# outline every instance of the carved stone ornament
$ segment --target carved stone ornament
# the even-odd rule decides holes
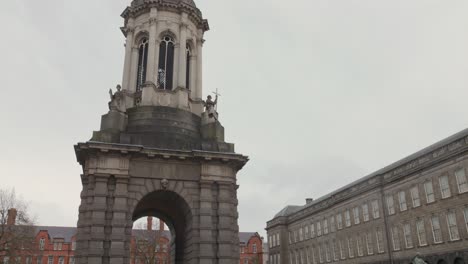
[[[162,179],[164,180],[161,180],[161,185],[163,189],[163,190],[167,190],[169,183],[170,182],[166,179]]]
[[[109,110],[112,111],[125,112],[124,93],[121,89],[121,85],[117,85],[116,90],[117,90],[114,94],[111,88],[109,91],[110,98],[110,102],[108,103],[109,107]]]

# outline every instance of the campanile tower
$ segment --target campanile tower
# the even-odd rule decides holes
[[[236,173],[248,162],[248,157],[234,153],[234,145],[224,141],[224,130],[216,110],[217,98],[202,99],[202,52],[205,32],[209,30],[208,22],[192,0],[135,0],[121,13],[125,21],[121,29],[126,39],[122,84],[110,92],[109,112],[102,116],[100,130],[94,132],[91,140],[75,145],[76,156],[83,169],[81,203],[79,210],[76,261],[81,264],[130,264],[130,244],[133,221],[145,216],[158,217],[168,225],[173,236],[171,258],[173,263],[206,264],[235,264],[239,263],[237,196],[237,187]]]

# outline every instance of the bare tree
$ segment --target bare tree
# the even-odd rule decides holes
[[[0,263],[2,263],[6,258],[9,259],[9,263],[20,263],[20,256],[28,255],[32,255],[35,250],[35,233],[34,222],[29,212],[28,205],[23,199],[17,196],[14,190],[0,189]]]
[[[146,224],[141,224],[135,227],[133,235],[134,242],[132,248],[132,255],[135,260],[139,260],[139,263],[152,264],[161,264],[168,263],[168,259],[169,253],[168,251],[169,241],[166,241],[163,230],[153,230],[153,228],[148,228]]]

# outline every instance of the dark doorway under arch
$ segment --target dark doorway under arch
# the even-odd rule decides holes
[[[444,259],[440,259],[437,263],[438,264],[448,264]]]
[[[172,262],[177,264],[182,263],[187,263],[189,259],[183,259],[189,256],[188,252],[192,247],[192,213],[190,207],[184,199],[176,193],[171,191],[155,191],[143,197],[138,203],[133,212],[132,220],[134,221],[142,217],[149,216],[156,217],[164,221],[167,225],[172,235],[171,252],[171,258]]]
[[[454,264],[465,264],[465,262],[463,258],[459,257],[457,257],[454,262]]]

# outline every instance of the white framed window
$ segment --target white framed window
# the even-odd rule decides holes
[[[329,244],[327,243],[326,243],[323,245],[325,249],[325,253],[326,261],[329,262],[331,261],[330,252]]]
[[[442,234],[441,230],[440,221],[438,216],[433,216],[431,219],[432,230],[434,243],[442,243]]]
[[[416,225],[418,238],[419,244],[421,246],[425,246],[427,245],[427,241],[426,232],[424,221],[423,219],[420,219],[416,221]]]
[[[278,232],[276,235],[276,246],[280,246],[281,242],[280,241],[280,235]]]
[[[365,222],[369,221],[369,207],[367,203],[363,205],[362,204],[363,220]]]
[[[355,207],[353,210],[354,223],[355,225],[360,224],[360,216],[359,207]]]
[[[377,229],[376,232],[376,241],[377,249],[378,253],[384,253],[384,242],[383,231],[381,229]]]
[[[53,246],[54,245],[53,247],[55,248],[53,248],[55,252],[57,249],[58,251],[58,243],[54,242]]]
[[[329,220],[325,219],[323,221],[323,231],[324,235],[328,234],[329,230],[328,221]]]
[[[432,180],[430,180],[424,183],[424,187],[426,195],[426,201],[428,204],[431,203],[435,202],[435,196],[434,194]]]
[[[319,220],[316,224],[317,228],[317,236],[321,236],[322,234],[322,228],[321,223]]]
[[[331,217],[330,218],[330,226],[331,232],[335,232],[336,230],[335,218],[333,216]]]
[[[310,234],[311,238],[315,238],[316,234],[315,229],[315,225],[313,224],[311,225],[310,226]]]
[[[341,230],[343,227],[342,214],[340,213],[336,215],[336,221],[338,230]]]
[[[274,257],[275,256],[271,255],[269,257],[269,262],[275,264],[276,264],[274,261]]]
[[[43,251],[45,248],[45,238],[40,238],[39,243],[39,250]]]
[[[467,230],[468,233],[468,207],[467,207],[465,208],[464,209],[464,215],[465,223],[465,227]]]
[[[62,250],[62,243],[58,243],[58,249],[59,251]]]
[[[357,252],[358,256],[363,256],[363,250],[362,237],[360,236],[359,235],[356,239]]]
[[[439,177],[439,182],[440,186],[441,196],[443,199],[448,198],[452,195],[451,194],[449,183],[449,180],[447,175],[445,175]]]
[[[64,258],[65,257],[61,256],[59,258],[58,264],[64,264]]]
[[[456,169],[455,174],[456,178],[458,187],[459,194],[461,194],[467,192],[468,192],[468,184],[465,169],[463,168],[461,168],[457,170]]]
[[[298,242],[298,230],[296,230],[298,229],[294,230],[294,243]]]
[[[399,203],[400,211],[402,212],[407,210],[406,193],[405,191],[400,191],[398,195],[399,199]]]
[[[312,262],[313,264],[317,264],[317,262],[315,247],[312,247],[311,250],[311,254]]]
[[[301,249],[299,253],[300,255],[300,263],[303,264],[304,264],[304,259],[303,250]]]
[[[309,257],[310,253],[309,248],[306,248],[305,255],[306,259],[306,263],[309,264],[310,264],[310,255]]]
[[[392,237],[393,247],[394,251],[397,251],[401,249],[400,240],[399,230],[398,227],[394,226],[392,229]]]
[[[26,262],[25,260],[26,264],[32,264],[32,257],[28,256],[27,258],[26,256]]]
[[[269,241],[268,239],[269,243],[269,248],[272,248],[273,247],[273,243],[272,238],[274,236],[269,236]]]
[[[36,261],[37,263],[38,264],[42,264],[42,256],[38,256]],[[71,263],[69,264],[75,264],[73,263],[75,262]]]
[[[415,186],[410,189],[411,196],[413,208],[419,207],[421,204],[419,193],[419,187],[417,186]]]
[[[389,215],[391,215],[395,214],[394,200],[393,195],[387,195],[386,199],[387,203],[387,207]]]
[[[372,203],[373,218],[376,219],[380,218],[380,214],[379,201],[377,200],[373,200]]]
[[[9,257],[4,257],[3,260],[3,264],[9,264]]]
[[[322,263],[324,262],[324,255],[323,257],[324,253],[322,249],[322,246],[320,245],[318,245],[319,257],[319,262]]]
[[[336,240],[334,240],[332,245],[332,249],[333,259],[334,261],[338,261],[339,260],[338,253],[338,248]]]
[[[253,253],[257,253],[257,244],[253,244],[252,248],[253,246]]]
[[[367,233],[365,237],[366,241],[367,254],[369,255],[373,255],[374,253],[374,245],[372,239],[372,233],[370,232],[368,233]]]
[[[289,231],[289,244],[292,244],[292,239],[293,235],[292,231]]]
[[[354,253],[353,244],[352,238],[348,238],[347,243],[348,241],[348,254],[350,258],[353,258],[354,257]]]
[[[295,252],[296,259],[296,263],[298,264],[302,264],[298,261],[300,261],[299,253],[297,249]]]
[[[304,230],[305,228],[305,238],[306,240],[309,239],[309,226],[307,226],[309,225],[305,226]]]
[[[249,263],[247,258],[244,258],[244,259],[243,263],[246,264],[248,264]]]
[[[453,211],[451,211],[447,213],[447,224],[451,241],[461,240],[460,239],[459,231],[456,218],[456,213]]]
[[[53,264],[53,256],[49,256],[48,259],[48,264]]]
[[[343,240],[340,240],[339,243],[340,259],[342,260],[346,259],[345,249],[344,242]]]
[[[351,211],[347,210],[345,212],[345,223],[346,227],[350,227],[351,225],[351,221],[350,212]]]
[[[408,248],[413,248],[413,242],[411,229],[411,225],[409,223],[405,223],[403,226],[403,231],[405,242],[405,247]]]
[[[303,233],[303,229],[301,226],[299,229],[299,241],[303,241],[304,239]]]

